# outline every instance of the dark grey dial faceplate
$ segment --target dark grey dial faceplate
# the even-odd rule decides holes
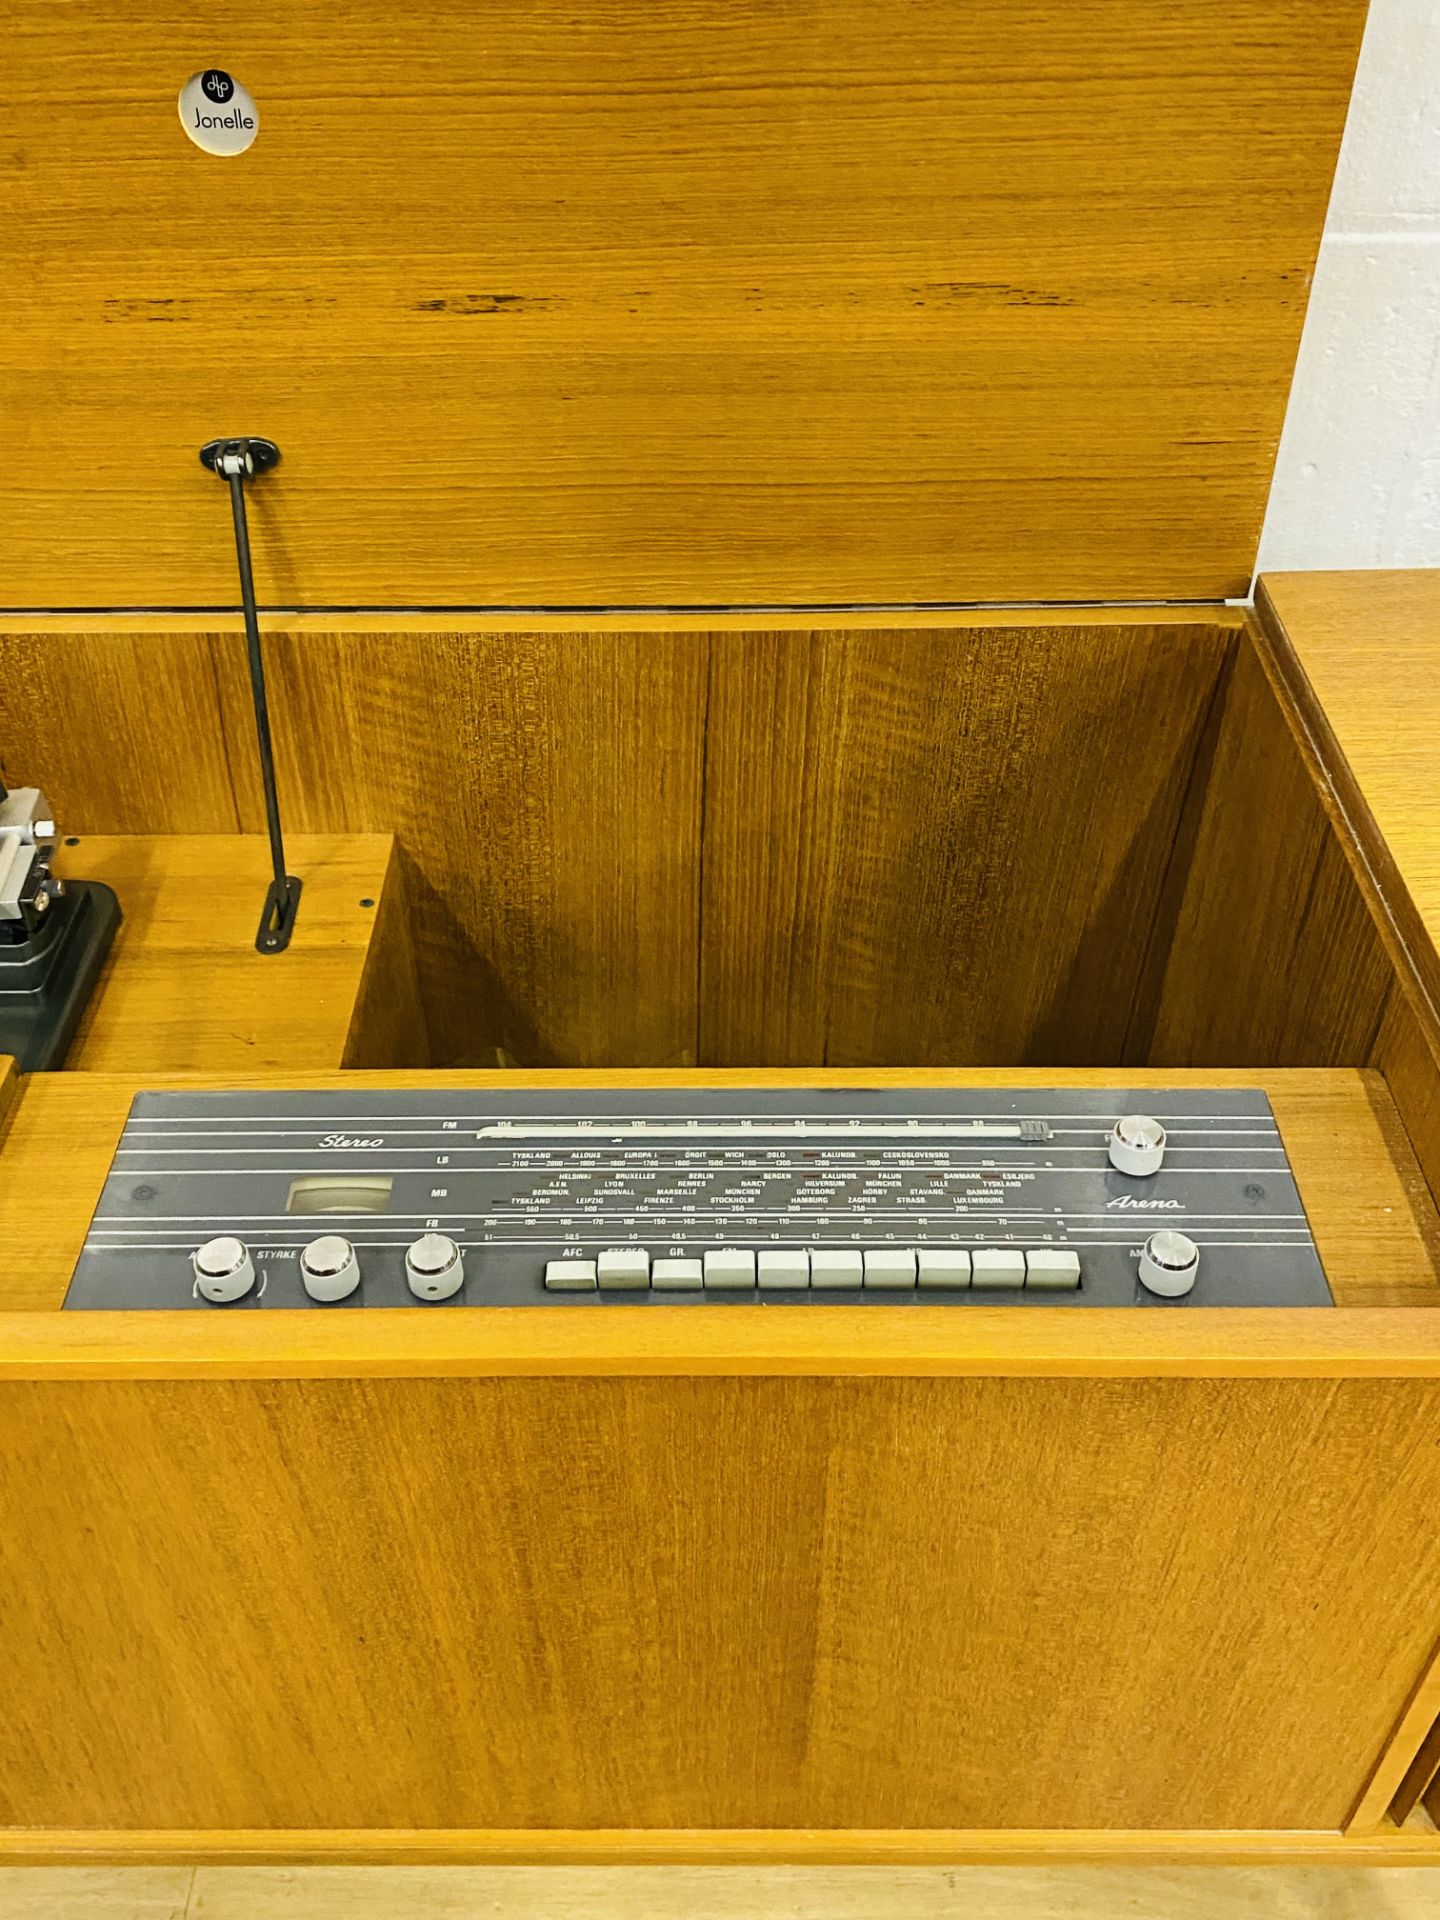
[[[421,1086],[404,1090],[139,1094],[135,1099],[64,1304],[72,1309],[338,1310],[419,1305],[404,1281],[405,1249],[428,1228],[450,1235],[464,1250],[465,1285],[437,1307],[516,1305],[606,1308],[693,1304],[1123,1306],[1328,1306],[1332,1300],[1267,1097],[1259,1090],[898,1089],[446,1090]],[[591,1259],[607,1248],[645,1248],[654,1260],[721,1249],[1075,1249],[1082,1281],[1075,1292],[953,1290],[547,1293],[543,1278],[548,1259]],[[1149,1232],[1176,1227],[1201,1247],[1199,1279],[1183,1301],[1162,1301],[1138,1285],[1137,1256]],[[246,1243],[258,1278],[251,1293],[229,1305],[198,1299],[190,1256],[203,1241],[230,1233]],[[319,1306],[301,1288],[299,1253],[321,1234],[343,1234],[357,1249],[363,1281],[347,1301]],[[1115,1172],[1105,1150],[1114,1119],[1137,1111],[1159,1118],[1170,1136],[1163,1169],[1147,1179]]]

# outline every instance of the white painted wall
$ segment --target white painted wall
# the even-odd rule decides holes
[[[1260,570],[1440,566],[1440,0],[1373,0],[1261,546]],[[1323,6],[1316,7],[1316,31],[1324,31]]]

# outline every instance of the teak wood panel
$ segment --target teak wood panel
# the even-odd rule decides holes
[[[0,602],[30,608],[233,605],[234,563],[223,491],[195,459],[202,442],[230,431],[271,435],[285,456],[252,501],[259,596],[270,606],[629,605],[1218,598],[1247,589],[1358,47],[1365,0],[1329,0],[1322,17],[1290,0],[1015,0],[678,4],[628,0],[594,11],[543,0],[491,4],[478,40],[472,6],[355,0],[340,35],[320,0],[209,0],[185,9],[18,0],[11,12],[0,149],[0,375],[10,448]],[[258,101],[259,137],[245,155],[217,160],[188,144],[176,117],[178,87],[211,62],[233,71]]]
[[[8,1382],[0,1390],[0,1590],[7,1705],[0,1737],[0,1816],[7,1825],[118,1828],[626,1827],[1336,1829],[1355,1799],[1436,1635],[1439,1381],[462,1379]]]
[[[265,640],[283,816],[292,832],[397,834],[406,855],[404,875],[431,1054],[439,1060],[687,1063],[694,1060],[706,642],[704,634],[468,631],[269,633]],[[262,832],[265,826],[242,636],[154,622],[138,633],[72,628],[0,634],[0,714],[9,780],[39,772],[65,830]]]
[[[1354,1870],[1440,1864],[1440,1834],[1427,1825],[1386,1823],[1363,1836],[1327,1830],[1247,1831],[1141,1829],[563,1829],[137,1829],[0,1828],[0,1862],[13,1867],[124,1867],[128,1884],[151,1867],[182,1878],[189,1868],[203,1869],[206,1920],[215,1920],[216,1882],[244,1901],[245,1920],[259,1920],[255,1894],[288,1903],[310,1896],[306,1868],[320,1872],[326,1892],[355,1920],[361,1897],[387,1899],[386,1920],[396,1920],[391,1880],[374,1869],[404,1867],[405,1891],[418,1911],[430,1911],[436,1885],[453,1899],[460,1869],[562,1868],[599,1870],[566,1873],[558,1890],[553,1875],[525,1876],[529,1896],[554,1920],[556,1899],[569,1897],[592,1920],[599,1915],[594,1880],[628,1913],[635,1905],[631,1876],[613,1869],[644,1868],[647,1895],[671,1897],[676,1873],[689,1872],[713,1905],[703,1909],[692,1899],[674,1911],[721,1913],[739,1875],[715,1876],[714,1867],[746,1868],[745,1896],[752,1903],[765,1892],[768,1876],[790,1891],[789,1867],[804,1868],[806,1893],[834,1920],[843,1912],[821,1881],[827,1870],[871,1920],[882,1911],[875,1870],[894,1870],[907,1920],[918,1920],[916,1869],[1109,1866],[1113,1872],[1092,1881],[1112,1902],[1125,1869],[1190,1866],[1249,1869],[1322,1866]],[[991,1914],[997,1897],[1021,1898],[1026,1920],[1039,1911],[1022,1888],[1033,1888],[1049,1919],[1059,1875],[993,1875],[985,1889]],[[1179,1920],[1172,1894],[1189,1889],[1197,1912],[1213,1914],[1214,1875],[1197,1874],[1166,1886],[1167,1916]],[[946,1914],[955,1907],[952,1875],[935,1873],[931,1882]],[[280,1875],[255,1875],[254,1867],[291,1868]],[[668,1870],[670,1887],[658,1885],[657,1869]]]
[[[1257,602],[1266,660],[1291,713],[1319,797],[1368,906],[1395,976],[1369,1056],[1385,1074],[1434,1191],[1440,1192],[1440,894],[1436,881],[1434,785],[1436,705],[1433,684],[1440,597],[1434,576],[1421,573],[1272,576],[1261,582]]]
[[[824,628],[509,630],[493,623],[277,624],[265,637],[283,806],[290,826],[313,832],[395,832],[402,844],[433,1058],[474,1064],[1068,1062],[1116,1059],[1166,920],[1172,842],[1235,630],[1224,615],[1032,626],[974,621],[914,628],[839,621]],[[68,626],[0,634],[0,712],[13,780],[23,745],[68,829],[263,829],[241,638],[156,621],[144,635]],[[188,699],[184,736],[224,745],[225,784],[176,744],[176,698]],[[117,735],[131,751],[95,779],[96,743]]]
[[[1440,1045],[1432,1018],[1403,985],[1390,994],[1373,1052],[1373,1064],[1382,1072],[1432,1192],[1440,1197]]]
[[[275,633],[266,640],[277,757],[287,811],[307,831],[342,818],[350,831],[389,819],[408,855],[407,878],[434,1057],[449,1062],[689,1064],[695,1060],[707,644],[691,636],[606,634],[531,635],[439,633],[416,635]],[[237,807],[249,826],[264,823],[244,661],[239,648],[216,646],[221,712],[233,743]]]
[[[1440,807],[1437,803],[1436,745],[1440,724],[1440,571],[1267,575],[1260,583],[1257,602],[1278,658],[1288,664],[1296,699],[1316,737],[1315,748],[1328,761],[1337,804],[1345,807],[1374,879],[1433,998],[1440,990]]]
[[[711,641],[701,985],[701,1060],[718,1064],[1079,1063],[1120,1059],[1191,773],[1228,650],[1212,630],[1139,627],[1118,630],[1046,629],[918,634],[715,635]]]
[[[1320,797],[1396,966],[1406,977],[1430,1025],[1440,1025],[1440,959],[1437,955],[1440,915],[1433,844],[1434,809],[1427,796],[1434,772],[1434,700],[1425,687],[1434,651],[1434,616],[1440,597],[1403,574],[1383,576],[1368,608],[1353,592],[1333,595],[1304,576],[1282,576],[1258,585],[1256,619],[1262,656],[1290,716]],[[1345,610],[1354,609],[1354,658],[1338,665],[1339,627]]]
[[[377,1066],[426,1064],[414,985],[405,968],[408,929],[393,843],[387,835],[292,836],[286,845],[291,867],[305,876],[292,942],[281,955],[256,952],[255,938],[272,873],[268,840],[260,835],[66,836],[54,866],[61,876],[105,882],[122,902],[123,920],[66,1059],[66,1069],[137,1074],[339,1068],[353,1059]]]
[[[347,1069],[392,1067],[429,1068],[432,1054],[414,934],[412,898],[414,890],[413,868],[402,850],[393,843],[383,889],[374,900],[375,924],[365,966],[353,1006],[341,1064]]]
[[[56,810],[61,832],[111,835],[232,834],[242,831],[231,756],[235,746],[222,722],[217,691],[214,638],[207,631],[155,621],[119,629],[57,623],[0,630],[0,773],[8,786],[33,785],[42,788]],[[227,643],[244,651],[243,633]]]
[[[1440,1645],[1436,1648],[1410,1698],[1390,1747],[1349,1825],[1349,1831],[1383,1831],[1386,1821],[1405,1823],[1432,1788],[1440,1764],[1440,1721],[1434,1717],[1440,1705]]]
[[[1347,853],[1346,841],[1324,804],[1317,773],[1302,751],[1280,688],[1267,672],[1257,636],[1237,648],[1206,776],[1191,796],[1197,818],[1152,1025],[1141,1037],[1141,1056],[1156,1065],[1337,1065],[1370,1062],[1395,983],[1395,968]]]

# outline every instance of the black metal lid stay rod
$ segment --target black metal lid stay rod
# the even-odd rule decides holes
[[[269,470],[279,461],[279,449],[273,442],[252,436],[210,441],[200,451],[201,462],[229,485],[246,636],[250,679],[273,872],[256,940],[257,951],[274,954],[288,947],[298,908],[302,882],[286,870],[264,668],[254,589],[244,490],[245,482]]]

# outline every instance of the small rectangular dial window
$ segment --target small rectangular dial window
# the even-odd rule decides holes
[[[348,1175],[319,1175],[297,1178],[290,1186],[286,1204],[286,1214],[357,1213],[381,1214],[388,1209],[393,1187],[393,1176],[352,1174]]]

